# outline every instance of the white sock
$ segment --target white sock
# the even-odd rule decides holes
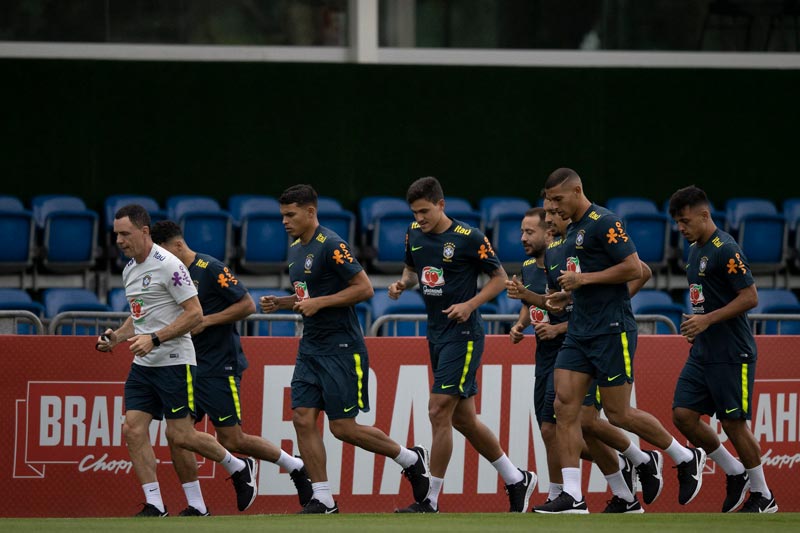
[[[434,509],[438,509],[438,497],[440,493],[443,483],[443,478],[434,477],[432,474],[430,478],[430,482],[429,491],[427,497],[429,500],[431,505]]]
[[[524,478],[522,473],[510,460],[505,453],[498,459],[490,464],[498,471],[498,472],[503,479],[506,485],[511,485],[523,480]]]
[[[303,469],[304,463],[301,459],[291,456],[281,449],[281,454],[279,458],[275,462],[275,464],[291,473],[296,470]]]
[[[547,498],[549,500],[554,500],[560,495],[563,490],[563,484],[559,483],[552,483],[551,481]]]
[[[633,502],[634,497],[627,485],[620,470],[615,473],[610,475],[606,475],[605,477],[613,494],[626,501],[627,502]]]
[[[334,507],[335,503],[334,502],[329,484],[327,481],[323,482],[312,483],[313,495],[313,499],[316,499],[329,508]]]
[[[630,446],[621,454],[629,460],[630,460],[634,467],[644,463],[648,463],[651,459],[650,455],[644,452],[637,446],[631,442]]]
[[[664,450],[673,460],[677,464],[690,461],[695,457],[689,449],[682,445],[674,438],[673,439],[669,447]]]
[[[239,471],[243,470],[246,466],[245,462],[226,451],[226,455],[224,459],[219,462],[227,472],[228,474],[232,474]]]
[[[745,469],[742,463],[730,454],[726,448],[721,444],[717,449],[712,452],[708,453],[708,457],[721,467],[727,475],[739,475],[745,472]]]
[[[187,500],[188,505],[193,507],[202,513],[206,513],[207,509],[203,498],[199,480],[195,480],[195,481],[182,484],[183,489]]]
[[[567,468],[562,468],[562,477],[564,484],[563,492],[566,492],[574,498],[577,503],[583,500],[581,485],[581,473],[580,468],[569,467]]]
[[[761,493],[765,498],[770,499],[772,496],[771,492],[768,488],[766,482],[762,466],[761,464],[756,467],[751,469],[746,469],[750,480],[750,493],[754,492]]]
[[[142,486],[146,499],[146,503],[150,504],[156,507],[163,513],[165,509],[161,496],[159,483],[157,481],[151,483],[143,484]]]
[[[395,462],[405,469],[415,465],[419,457],[416,453],[400,445],[400,451],[397,457],[393,458]]]

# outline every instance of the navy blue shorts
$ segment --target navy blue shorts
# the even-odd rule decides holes
[[[555,393],[554,384],[554,373],[551,371],[536,377],[534,389],[534,408],[537,421],[540,429],[543,423],[556,423],[554,408]]]
[[[215,427],[231,427],[241,423],[241,375],[231,376],[202,376],[196,379],[195,383],[196,411],[196,422],[200,422],[206,414]]]
[[[195,402],[194,387],[196,366],[183,364],[159,367],[149,367],[133,363],[124,387],[125,411],[134,410],[141,411],[151,414],[156,421],[163,418],[172,419],[180,419],[189,415],[195,416]]]
[[[291,385],[292,408],[317,408],[325,411],[329,420],[353,418],[361,411],[368,412],[370,408],[368,392],[369,364],[367,351],[346,355],[337,355],[315,356],[298,353]]]
[[[478,394],[477,371],[480,365],[484,346],[484,339],[482,338],[466,341],[456,341],[444,343],[436,343],[429,342],[429,348],[434,379],[433,386],[431,392],[439,394],[459,395],[465,399]]]
[[[594,406],[598,411],[602,409],[602,405],[601,401],[600,390],[598,386],[598,380],[593,380],[586,395],[582,403],[583,406]]]
[[[756,362],[743,364],[727,363],[702,364],[689,357],[677,381],[672,408],[678,407],[709,415],[716,414],[718,419],[751,419],[752,397],[756,366]]]
[[[614,334],[600,335],[592,337],[574,337],[568,334],[562,347],[559,351],[556,362],[556,368],[570,370],[588,374],[596,378],[600,387],[618,386],[627,383],[633,383],[633,362],[638,336],[637,331],[631,331]]]

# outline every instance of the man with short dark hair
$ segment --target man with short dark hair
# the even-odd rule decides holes
[[[572,293],[573,307],[566,338],[557,356],[555,374],[557,437],[565,489],[558,498],[536,512],[569,513],[587,509],[581,488],[579,461],[582,444],[580,418],[581,404],[593,379],[597,379],[604,410],[611,423],[635,434],[666,452],[677,464],[679,475],[679,503],[686,504],[696,496],[700,489],[706,454],[702,449],[688,449],[676,441],[653,415],[631,406],[630,401],[634,373],[633,361],[638,333],[630,302],[628,282],[642,278],[642,267],[634,244],[626,232],[621,220],[612,212],[593,203],[585,196],[581,179],[573,169],[561,168],[551,173],[545,184],[546,195],[561,218],[572,220],[566,239],[567,261],[557,280],[561,288]],[[650,451],[650,460],[637,467],[641,479],[644,471],[648,476],[661,478],[661,453]]]
[[[479,230],[446,215],[444,195],[437,178],[427,177],[417,180],[409,187],[406,198],[415,219],[406,232],[405,265],[401,279],[389,285],[389,296],[394,299],[420,282],[428,316],[427,334],[434,377],[429,403],[429,416],[433,431],[431,451],[431,486],[427,498],[397,512],[420,513],[435,513],[439,510],[438,497],[452,452],[452,428],[462,433],[474,448],[495,467],[504,481],[509,498],[511,512],[525,512],[537,480],[536,475],[517,468],[504,453],[496,436],[477,418],[474,397],[478,393],[477,374],[484,346],[484,330],[478,307],[496,297],[503,289],[507,276],[489,241]],[[478,292],[477,283],[479,274],[488,274],[489,280]]]
[[[301,459],[293,457],[272,443],[260,437],[244,433],[242,429],[241,385],[242,374],[248,365],[236,326],[237,322],[246,318],[255,311],[255,304],[243,284],[224,263],[209,255],[195,252],[186,244],[181,227],[169,219],[154,224],[151,231],[153,241],[175,255],[187,268],[196,287],[203,312],[202,322],[191,331],[197,362],[195,389],[197,403],[195,424],[207,415],[214,426],[217,439],[227,450],[271,462],[288,471],[297,490],[301,506],[311,499],[311,485]],[[181,482],[197,480],[197,467],[194,454],[173,446],[171,450],[175,468]],[[191,504],[181,515],[197,516],[206,514],[205,504],[199,509]]]
[[[758,304],[758,294],[746,258],[736,241],[728,234],[717,228],[710,214],[710,205],[704,191],[693,185],[676,191],[670,199],[669,211],[682,235],[691,243],[686,268],[693,313],[681,325],[681,332],[691,344],[689,356],[676,385],[673,404],[673,423],[696,446],[711,450],[707,455],[726,472],[727,490],[721,511],[730,513],[741,504],[749,487],[750,497],[739,512],[774,513],[779,509],[774,497],[766,483],[761,462],[761,449],[747,422],[752,416],[751,404],[757,356],[757,347],[746,317],[746,312]],[[716,416],[739,456],[738,461],[720,443],[716,431],[700,418],[703,414]]]
[[[285,190],[279,198],[280,210],[287,233],[295,239],[288,251],[289,275],[296,293],[287,297],[263,296],[260,301],[262,311],[270,313],[280,309],[292,309],[303,316],[304,326],[291,385],[293,420],[301,453],[312,482],[313,496],[300,512],[304,514],[328,514],[340,512],[328,484],[324,443],[317,429],[319,414],[324,410],[328,418],[330,430],[336,438],[369,451],[391,458],[403,468],[403,473],[409,481],[416,501],[422,501],[429,490],[428,451],[420,445],[408,449],[390,439],[384,432],[375,427],[358,424],[355,419],[359,411],[369,412],[369,358],[354,306],[372,296],[373,290],[369,279],[352,253],[349,244],[333,231],[319,224],[317,213],[318,195],[311,185],[295,185]]]
[[[185,449],[220,463],[231,476],[237,495],[237,506],[241,512],[251,505],[257,494],[257,463],[250,458],[240,459],[232,455],[209,434],[196,431],[192,422],[195,411],[193,383],[196,375],[196,356],[189,332],[202,323],[202,309],[197,296],[197,291],[184,265],[168,251],[153,243],[150,233],[150,216],[142,206],[133,204],[120,208],[115,215],[113,226],[118,247],[130,259],[122,274],[126,297],[132,313],[117,330],[108,329],[97,339],[96,350],[107,352],[120,343],[131,340],[130,350],[135,357],[125,384],[125,421],[123,429],[131,460],[146,497],[146,503],[137,517],[167,517],[156,475],[156,459],[149,438],[149,427],[152,420],[166,419],[166,435],[170,445]],[[183,485],[189,503],[204,506],[197,480]]]

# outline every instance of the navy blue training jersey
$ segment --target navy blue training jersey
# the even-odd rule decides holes
[[[319,226],[309,244],[302,244],[298,238],[291,244],[288,252],[289,274],[298,299],[305,299],[336,294],[349,286],[349,281],[363,269],[351,252],[347,243],[336,233],[325,227]],[[353,306],[345,307],[325,307],[311,317],[303,317],[304,330],[299,349],[302,354],[320,356],[350,354],[365,350],[363,335]]]
[[[241,347],[240,337],[234,323],[210,326],[197,335],[192,336],[197,358],[197,376],[217,376],[240,375],[247,368],[248,364]],[[246,289],[225,264],[209,255],[198,253],[189,268],[189,273],[198,291],[198,296],[204,316],[220,312],[232,305],[248,294]]]
[[[694,314],[702,314],[712,312],[725,306],[736,297],[739,291],[753,285],[754,281],[745,257],[739,246],[731,236],[718,229],[702,247],[695,243],[691,245],[686,266],[691,302]],[[749,363],[755,361],[757,356],[755,341],[747,321],[746,312],[736,317],[713,325],[696,337],[690,352],[690,356],[704,363]]]
[[[581,272],[595,272],[602,271],[622,262],[628,256],[636,252],[635,245],[624,229],[620,219],[609,210],[592,203],[581,219],[570,224],[565,241],[566,251],[566,270]],[[584,337],[636,330],[636,324],[632,310],[627,283],[616,284],[591,284],[583,286],[573,292],[573,308],[569,323],[569,334]]]
[[[434,343],[478,339],[484,336],[482,320],[477,309],[464,324],[450,319],[442,311],[454,304],[466,302],[477,294],[477,282],[480,274],[494,272],[502,267],[488,239],[477,229],[454,219],[451,226],[440,234],[423,233],[416,222],[412,223],[407,231],[405,263],[417,272],[428,316],[427,338]]]
[[[548,287],[548,265],[546,261],[541,265],[534,257],[524,262],[522,268],[522,283],[529,290],[538,294],[546,294]],[[560,335],[553,339],[541,341],[537,337],[536,346],[536,360],[535,375],[539,376],[552,372],[558,350],[563,342],[565,335]],[[565,321],[565,314],[555,314],[531,304],[528,308],[532,324],[545,323],[557,324]]]

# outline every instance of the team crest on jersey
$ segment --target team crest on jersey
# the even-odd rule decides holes
[[[708,261],[708,257],[705,257],[705,256],[700,259],[699,264],[699,271],[701,274],[704,273],[707,267]]]
[[[310,273],[310,270],[313,264],[313,254],[309,254],[306,258],[304,264],[304,268],[306,272],[306,273]]]
[[[585,232],[584,230],[580,230],[577,235],[576,238],[576,245],[577,247],[581,247],[583,245],[585,236]]]
[[[443,257],[445,261],[451,261],[454,255],[455,251],[455,245],[452,243],[445,243],[443,249]]]
[[[702,284],[691,284],[689,288],[689,295],[692,306],[697,306],[704,303],[705,299],[703,293],[703,288]]]
[[[442,288],[445,284],[443,269],[430,266],[423,267],[420,277],[420,281],[422,285],[422,291],[424,295],[433,296],[442,296],[443,292]]]
[[[148,288],[152,280],[152,274],[150,273],[146,273],[142,279],[142,284],[143,288]]]

